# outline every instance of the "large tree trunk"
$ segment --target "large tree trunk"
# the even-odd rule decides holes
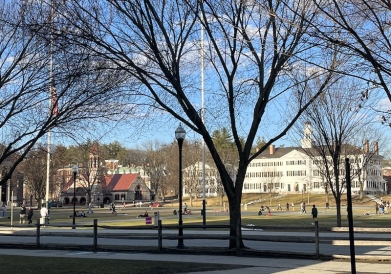
[[[241,210],[240,201],[237,200],[239,199],[230,199],[229,205],[230,223],[231,228],[230,229],[230,236],[236,237],[229,240],[229,248],[236,248],[238,244],[240,248],[244,248],[243,240],[242,240],[241,219]]]
[[[340,198],[336,198],[338,199],[335,199],[336,204],[337,216],[337,226],[340,227],[342,226],[341,210],[341,203]]]
[[[90,204],[92,199],[91,194],[91,189],[90,188],[86,190],[87,194],[86,192],[87,196],[87,200],[86,203],[88,206]]]

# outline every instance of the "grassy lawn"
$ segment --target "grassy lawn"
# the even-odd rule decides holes
[[[184,263],[119,260],[62,258],[46,258],[21,256],[2,256],[1,261],[2,272],[18,274],[41,273],[61,274],[65,273],[92,274],[114,273],[118,274],[127,273],[163,273],[180,273],[193,271],[206,271],[230,269],[235,268],[235,266],[212,264]],[[247,210],[242,209],[242,225],[251,224],[263,227],[269,226],[285,228],[294,227],[313,227],[310,212],[312,204],[316,205],[319,212],[318,219],[320,227],[326,228],[336,226],[336,209],[331,196],[330,199],[330,209],[325,210],[325,195],[290,195],[279,198],[270,199],[270,195],[253,195],[244,195],[242,203],[249,203]],[[173,210],[178,208],[178,203],[173,203],[167,203],[162,207],[151,210],[145,207],[141,208],[129,207],[122,209],[117,208],[117,214],[112,214],[108,208],[94,208],[94,213],[85,218],[76,218],[76,225],[92,225],[94,219],[98,219],[98,225],[122,227],[146,227],[145,218],[137,218],[138,215],[148,210],[150,216],[154,217],[154,212],[159,211],[163,225],[178,225],[178,215],[173,215]],[[391,219],[391,214],[374,215],[374,202],[367,198],[361,201],[354,197],[353,204],[354,227],[390,227]],[[229,213],[221,211],[224,207],[218,198],[207,199],[208,203],[206,216],[208,225],[229,225]],[[52,208],[51,213],[50,228],[63,228],[71,229],[73,207],[69,206],[61,208]],[[201,200],[193,201],[184,198],[194,215],[183,215],[183,225],[195,224],[202,225]],[[271,205],[271,216],[258,216],[258,211],[261,205]],[[348,226],[346,215],[346,199],[343,199],[341,211],[344,226]],[[19,208],[14,208],[13,215],[13,225],[19,226]],[[302,197],[307,204],[307,214],[298,213]],[[10,209],[8,208],[6,218],[0,220],[0,224],[10,225]],[[76,211],[87,211],[86,207],[77,206]],[[37,209],[33,218],[35,223],[40,214]],[[279,202],[283,207],[283,211],[276,211]],[[290,212],[286,211],[285,203],[290,203]],[[383,196],[383,200],[391,200],[391,196]],[[296,203],[295,208],[291,207],[292,202]],[[229,204],[225,201],[227,209]],[[26,223],[20,225],[26,227]]]
[[[239,267],[232,265],[211,264],[180,262],[139,261],[127,260],[92,259],[86,258],[81,259],[75,258],[62,258],[50,257],[50,259],[41,257],[13,256],[2,255],[1,262],[1,273],[26,274],[46,273],[55,274],[106,274],[110,273],[123,274],[171,274],[195,271],[208,271],[234,269]]]
[[[325,195],[289,195],[279,198],[273,198],[270,202],[269,195],[260,195],[252,194],[243,196],[243,203],[250,203],[246,211],[242,206],[242,225],[253,224],[259,226],[290,227],[306,227],[310,226],[312,221],[310,213],[312,203],[317,206],[319,213],[318,219],[320,227],[331,227],[336,226],[336,209],[331,196],[330,199],[330,209],[325,209]],[[178,208],[178,203],[173,203],[167,203],[162,207],[151,210],[147,208],[128,207],[124,209],[117,208],[117,214],[112,214],[108,208],[94,208],[94,214],[87,214],[87,218],[76,217],[76,225],[93,225],[93,219],[98,219],[98,225],[113,226],[137,226],[146,227],[145,218],[137,218],[138,215],[148,210],[150,216],[154,217],[154,212],[158,211],[163,225],[177,225],[178,221],[178,215],[173,215],[173,210]],[[362,202],[354,197],[353,204],[354,226],[359,227],[389,227],[391,219],[391,214],[374,215],[374,202],[366,197]],[[229,212],[221,212],[225,206],[220,205],[219,199],[214,198],[212,199],[207,199],[207,224],[212,225],[229,225]],[[73,213],[73,206],[59,208],[53,208],[51,211],[51,217],[50,224],[54,226],[71,226],[72,222],[72,218],[68,217]],[[194,214],[183,216],[183,224],[187,224],[202,225],[201,204],[201,200],[193,201],[184,198]],[[258,216],[257,214],[261,204],[265,206],[271,204],[271,216]],[[343,226],[348,226],[346,215],[346,199],[343,199],[341,210]],[[307,205],[307,214],[299,214],[300,201],[303,197]],[[13,215],[13,225],[19,225],[19,208],[14,208]],[[10,218],[0,219],[0,224],[10,224]],[[87,211],[86,207],[77,206],[76,211]],[[276,211],[278,203],[282,203],[283,211]],[[35,210],[34,219],[34,224],[39,216],[39,211]],[[286,212],[285,203],[290,203],[290,211]],[[383,200],[391,200],[391,196],[384,196]],[[10,217],[10,209],[8,208],[6,217]],[[295,207],[291,207],[293,200]],[[226,202],[226,208],[228,208],[228,203]],[[364,214],[369,212],[369,216]],[[267,200],[258,200],[268,198]]]

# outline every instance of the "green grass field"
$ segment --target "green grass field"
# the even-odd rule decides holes
[[[312,203],[317,206],[319,213],[318,219],[319,223],[322,227],[331,227],[336,226],[336,209],[331,196],[330,199],[330,209],[325,209],[325,195],[290,195],[277,199],[257,201],[265,197],[253,194],[254,195],[244,195],[243,199],[243,203],[250,203],[245,211],[242,205],[242,225],[251,224],[259,226],[288,227],[307,227],[312,221],[310,213]],[[144,207],[140,208],[134,207],[128,207],[121,210],[117,205],[117,214],[111,214],[109,207],[101,208],[94,208],[94,214],[88,214],[86,218],[76,217],[76,225],[93,225],[93,219],[98,219],[98,225],[113,226],[146,226],[144,218],[137,218],[138,215],[144,213],[146,209],[152,217],[154,213],[158,211],[163,225],[176,225],[178,222],[178,215],[173,215],[173,210],[178,208],[178,203],[166,203],[163,207],[151,209]],[[390,227],[391,214],[375,215],[374,204],[376,203],[365,197],[364,201],[360,201],[356,198],[353,199],[353,204],[354,226],[359,227]],[[219,204],[219,200],[216,198],[206,200],[208,204],[206,214],[207,224],[212,225],[229,225],[229,212],[223,212],[224,206]],[[52,208],[50,213],[51,217],[50,224],[54,226],[72,226],[72,218],[68,217],[73,214],[73,206],[66,206],[62,208]],[[183,215],[183,224],[201,225],[203,220],[201,213],[201,200],[193,201],[184,199],[192,211],[193,215]],[[258,216],[258,212],[261,204],[265,206],[271,204],[271,216]],[[346,215],[346,199],[344,199],[341,206],[342,222],[342,226],[348,226]],[[299,214],[300,201],[303,197],[307,205],[307,214]],[[19,208],[14,208],[13,216],[13,225],[19,225]],[[6,218],[0,220],[0,224],[10,224],[10,209],[8,208]],[[83,211],[88,212],[86,207],[77,206],[76,210],[80,212]],[[276,211],[278,203],[282,203],[283,211]],[[39,211],[36,210],[34,216],[34,224],[39,216]],[[290,212],[286,211],[285,203],[290,203]],[[384,196],[383,200],[391,199],[389,196]],[[229,203],[225,201],[227,209]],[[295,207],[291,206],[293,200]]]
[[[2,256],[2,272],[16,274],[43,273],[60,274],[65,273],[92,274],[111,273],[115,269],[116,274],[132,273],[136,274],[149,273],[159,273],[163,274],[188,272],[192,269],[199,271],[208,271],[229,269],[236,268],[230,265],[178,263],[147,261],[108,260],[61,258],[53,258],[27,257],[21,252],[22,258],[18,256]],[[312,218],[309,212],[312,204],[316,205],[319,212],[318,219],[320,227],[326,228],[336,226],[336,209],[331,196],[330,199],[330,209],[325,210],[325,195],[303,195],[289,195],[278,199],[274,198],[270,200],[268,196],[264,197],[260,195],[244,195],[242,203],[250,203],[245,211],[242,206],[242,225],[251,224],[259,226],[271,226],[275,228],[304,227],[311,227]],[[121,227],[146,227],[145,218],[137,218],[138,215],[148,210],[150,216],[154,216],[154,212],[158,211],[163,225],[176,225],[178,221],[178,215],[173,215],[173,210],[178,208],[178,203],[167,203],[162,207],[153,209],[129,207],[125,209],[118,209],[117,214],[112,214],[108,208],[94,208],[94,213],[85,218],[76,218],[76,225],[92,225],[94,219],[98,219],[98,225]],[[367,198],[360,202],[356,197],[353,202],[354,227],[390,227],[391,219],[391,214],[374,215],[374,202]],[[229,212],[220,212],[224,207],[217,198],[207,200],[208,204],[206,217],[208,225],[229,225]],[[72,205],[61,208],[52,208],[51,213],[50,228],[71,228],[72,220],[69,216],[73,211]],[[201,200],[193,201],[184,198],[194,215],[183,215],[183,225],[202,225]],[[271,216],[257,216],[258,211],[261,204],[271,206]],[[346,197],[342,203],[341,213],[344,227],[348,225],[346,215]],[[302,214],[298,212],[300,203],[302,199],[307,203],[308,214]],[[13,225],[19,225],[19,208],[15,208],[13,214]],[[6,219],[0,219],[0,224],[9,225],[11,221],[10,216],[10,210],[8,207]],[[293,209],[290,205],[290,212],[286,211],[285,203],[292,204],[293,201],[296,205]],[[76,211],[87,211],[86,207],[77,206]],[[283,207],[283,211],[276,211],[279,202]],[[35,210],[34,223],[39,216],[39,211]],[[383,200],[391,200],[391,196],[384,196]],[[19,226],[28,226],[25,223]],[[225,199],[226,206],[229,206]]]
[[[59,258],[53,257],[49,258],[22,256],[12,256],[2,255],[1,262],[2,273],[23,274],[49,273],[52,274],[106,274],[110,273],[121,274],[144,274],[148,273],[155,274],[171,274],[195,271],[204,271],[225,270],[239,268],[233,265],[213,264],[200,263],[178,262],[141,261],[127,260],[90,259],[86,258],[81,259],[77,258]]]

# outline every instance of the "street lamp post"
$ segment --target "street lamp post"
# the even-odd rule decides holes
[[[18,207],[19,205],[19,181],[18,179],[17,184],[16,199],[16,203]]]
[[[73,175],[74,184],[73,201],[73,224],[72,229],[74,229],[76,228],[75,225],[76,209],[75,211],[76,199],[76,178],[78,171],[78,165],[76,164],[72,167]]]
[[[183,248],[185,247],[183,241],[183,230],[182,223],[183,225],[182,216],[182,193],[183,189],[182,184],[182,148],[183,142],[185,138],[186,132],[180,124],[176,130],[175,131],[175,138],[177,139],[179,150],[179,220],[178,243],[177,248]]]

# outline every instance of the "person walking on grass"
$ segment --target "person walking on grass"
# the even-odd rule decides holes
[[[31,225],[32,224],[33,210],[30,206],[27,211],[28,225]]]
[[[278,210],[282,211],[281,203],[279,203],[277,209]]]
[[[19,222],[20,224],[23,223],[23,224],[25,223],[26,213],[27,213],[26,208],[24,204],[21,205],[20,214],[20,218]]]
[[[6,212],[6,208],[5,204],[3,204],[1,209],[2,213],[2,217],[0,218],[5,218]]]
[[[41,210],[40,209],[41,220],[41,224],[44,228],[46,225],[48,220],[48,216],[49,214],[48,209],[47,209],[45,204],[43,204]]]
[[[313,219],[314,222],[318,221],[317,220],[318,211],[316,207],[315,206],[314,204],[311,212]],[[312,224],[314,224],[313,222]]]

